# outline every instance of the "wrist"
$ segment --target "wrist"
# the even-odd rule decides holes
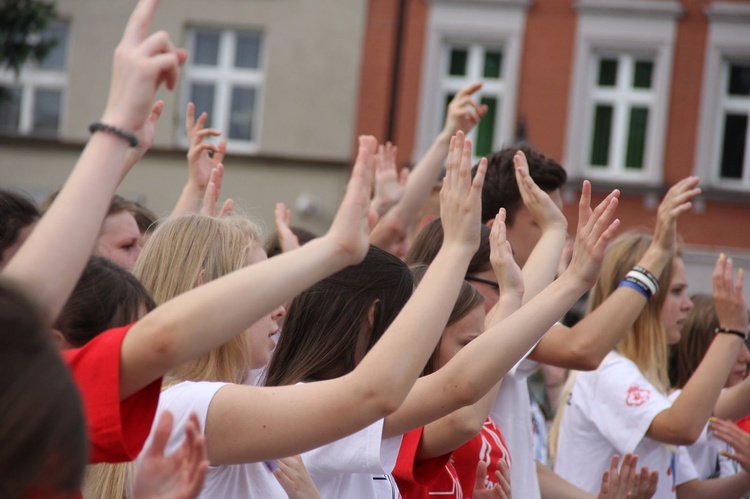
[[[646,269],[658,277],[664,269],[675,252],[664,249],[652,244],[647,250],[637,264],[637,265]]]

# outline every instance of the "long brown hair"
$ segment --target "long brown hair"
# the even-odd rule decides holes
[[[675,345],[671,346],[670,351],[669,376],[673,388],[683,388],[698,366],[708,350],[711,343],[716,335],[715,330],[719,325],[718,317],[715,310],[713,296],[709,294],[695,294],[691,296],[693,307],[688,314],[684,326],[681,331],[681,340]]]
[[[351,372],[360,360],[359,355],[363,355],[375,344],[398,314],[413,292],[414,279],[407,266],[398,258],[383,250],[371,245],[366,257],[360,264],[348,267],[321,281],[294,298],[288,309],[278,344],[268,367],[265,384],[269,386],[289,385],[304,381],[313,381],[337,378]],[[369,324],[368,315],[373,310],[372,325]]]

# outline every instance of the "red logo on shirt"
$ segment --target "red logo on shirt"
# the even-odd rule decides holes
[[[641,388],[637,385],[632,385],[634,386],[629,387],[627,391],[626,404],[631,407],[637,407],[647,402],[650,398],[651,393],[649,389]]]

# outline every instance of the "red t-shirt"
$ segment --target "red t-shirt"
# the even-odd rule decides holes
[[[149,434],[157,407],[161,385],[160,378],[121,402],[119,397],[121,344],[132,324],[127,326],[106,331],[97,336],[83,347],[62,352],[63,359],[71,371],[82,398],[90,447],[89,464],[104,462],[111,463],[133,461],[140,452]]]
[[[453,452],[453,457],[451,461],[458,475],[462,489],[468,493],[473,492],[476,482],[477,467],[480,460],[487,464],[487,475],[485,479],[485,488],[491,488],[498,483],[495,476],[498,460],[503,460],[506,466],[510,469],[511,463],[510,454],[508,450],[501,431],[492,419],[488,417],[479,434]]]
[[[396,464],[392,473],[398,486],[403,499],[427,498],[431,486],[443,471],[450,458],[450,453],[436,458],[424,460],[417,460],[416,455],[419,444],[421,440],[424,428],[420,427],[403,435],[402,441],[399,451]]]
[[[747,416],[743,418],[736,422],[737,426],[744,431],[750,433],[750,416]]]

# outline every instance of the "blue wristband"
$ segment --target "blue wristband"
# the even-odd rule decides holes
[[[628,281],[622,280],[618,286],[618,288],[621,287],[628,287],[632,289],[636,290],[639,292],[648,300],[650,299],[649,293],[636,284]]]

